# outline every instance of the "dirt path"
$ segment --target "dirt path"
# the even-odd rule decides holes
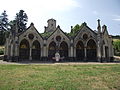
[[[50,63],[46,62],[48,63],[44,62],[8,62],[1,60],[0,59],[0,64],[10,64],[23,65],[32,65],[30,64],[37,65],[80,65],[93,64],[120,64],[120,63],[113,62],[109,63],[105,63],[93,62],[66,62],[62,63],[64,62],[60,63]]]

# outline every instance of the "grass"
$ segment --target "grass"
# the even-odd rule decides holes
[[[113,39],[113,41],[119,41],[120,39]]]
[[[102,65],[0,65],[0,90],[120,90],[120,64],[104,64]]]

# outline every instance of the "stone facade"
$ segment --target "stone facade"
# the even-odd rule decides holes
[[[83,61],[81,62],[88,61],[86,62],[95,61],[101,62],[104,61],[112,61],[113,57],[113,53],[112,38],[108,33],[107,28],[107,26],[103,25],[101,30],[100,20],[98,20],[98,26],[96,31],[91,30],[87,25],[86,23],[83,23],[80,28],[80,29],[77,34],[73,37],[72,38],[65,34],[61,29],[59,25],[56,28],[56,20],[52,19],[49,19],[48,21],[48,25],[49,26],[45,27],[45,32],[43,33],[47,33],[51,34],[47,36],[43,36],[38,32],[33,23],[32,22],[28,29],[21,33],[18,33],[16,25],[13,26],[12,31],[6,41],[5,48],[5,52],[4,59],[7,61],[21,61],[28,60],[32,61],[36,60],[43,61],[54,61],[55,53],[58,52],[59,52],[60,56],[60,61]]]

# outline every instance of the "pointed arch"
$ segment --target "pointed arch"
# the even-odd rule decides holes
[[[97,59],[97,46],[94,40],[92,39],[90,39],[87,43],[87,59],[90,61],[96,61]]]
[[[32,45],[32,59],[35,60],[39,60],[41,56],[41,47],[40,43],[36,40],[35,40]]]
[[[56,44],[53,40],[49,45],[48,50],[48,57],[51,58],[55,56],[56,50]]]
[[[68,44],[64,41],[62,42],[61,42],[59,51],[60,55],[60,57],[62,57],[67,58],[68,56]]]
[[[29,59],[30,49],[29,42],[25,39],[24,39],[20,42],[19,53],[19,58],[22,60],[28,60]]]
[[[82,41],[78,41],[78,43],[76,45],[76,56],[77,60],[79,60],[83,61],[85,56],[84,53],[84,45]]]

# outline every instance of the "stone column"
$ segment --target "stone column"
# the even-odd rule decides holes
[[[98,46],[97,53],[98,60],[100,63],[101,59],[101,50],[100,41],[98,41],[98,45],[97,48]]]
[[[70,44],[71,42],[70,47],[70,57],[74,57],[74,51],[73,46],[74,48],[73,40],[71,40]]]
[[[73,52],[74,54],[73,50],[73,46],[71,46],[71,52],[70,50],[71,54],[70,57],[73,57]]]
[[[87,48],[85,46],[84,51],[84,56],[85,54],[84,61],[88,60],[87,59]]]
[[[44,51],[44,55],[42,56],[47,57],[48,56],[47,52],[47,48],[45,44],[43,47]]]
[[[5,46],[4,53],[4,59],[6,62],[8,55],[8,38],[6,38]]]
[[[46,38],[43,42],[43,57],[47,57],[48,56],[47,51],[47,43]]]
[[[30,54],[29,59],[31,62],[32,58],[32,47],[30,47]]]
[[[73,49],[74,53],[73,51],[74,55],[72,56],[76,57],[76,45]]]

